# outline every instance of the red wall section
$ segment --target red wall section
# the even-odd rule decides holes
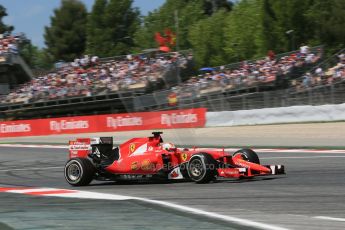
[[[97,132],[120,131],[131,131],[136,130],[159,129],[186,128],[200,127],[204,127],[206,122],[206,108],[199,108],[197,109],[176,110],[152,112],[117,114],[98,115],[90,116],[66,117],[49,119],[23,120],[17,121],[0,122],[0,137],[34,136],[48,135],[82,133]]]

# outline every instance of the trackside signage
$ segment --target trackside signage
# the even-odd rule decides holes
[[[113,114],[89,116],[67,117],[48,119],[25,120],[0,122],[0,137],[34,136],[61,134],[72,134],[94,132],[121,131],[143,130],[156,129],[187,128],[204,127],[206,122],[206,108],[198,108],[196,109],[176,110],[152,112],[121,114]]]
[[[5,133],[3,134],[10,133],[26,133],[31,132],[31,125],[27,123],[15,123],[11,122],[13,123],[1,123],[0,128],[0,133]]]
[[[54,120],[49,122],[50,126],[50,130],[54,131],[61,132],[65,130],[69,130],[84,129],[88,129],[89,127],[89,122],[86,120],[69,121],[65,120],[57,121]]]

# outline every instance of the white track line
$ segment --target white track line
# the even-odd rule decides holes
[[[334,221],[345,222],[345,218],[339,218],[324,216],[315,216],[312,218],[316,219],[329,220]]]
[[[233,223],[244,226],[253,227],[258,229],[271,230],[287,230],[289,229],[277,226],[259,222],[249,220],[240,218],[216,213],[202,210],[182,205],[172,203],[164,201],[153,200],[144,198],[112,194],[85,191],[73,190],[68,190],[64,189],[59,195],[59,189],[49,188],[30,188],[26,189],[24,188],[16,190],[12,189],[4,192],[14,193],[27,194],[34,193],[38,193],[42,192],[41,196],[56,197],[71,198],[90,199],[113,200],[135,200],[168,208],[197,215],[203,216]],[[50,193],[44,194],[44,192],[52,192],[56,191],[58,193],[48,194]]]
[[[63,167],[59,166],[59,167],[57,166],[55,167],[50,167],[34,168],[28,168],[12,169],[0,169],[0,172],[16,171],[24,171],[37,170],[41,170],[56,169],[63,169]]]
[[[74,193],[56,194],[52,194],[44,195],[45,196],[49,196],[66,198],[70,198],[87,199],[108,200],[132,200],[136,198],[134,197],[122,195],[112,194],[107,194],[95,192],[84,191],[72,190],[73,191],[77,191]]]
[[[152,200],[143,198],[136,198],[136,200],[139,200],[145,202],[162,206],[185,212],[208,217],[221,220],[235,223],[244,226],[252,227],[261,229],[270,230],[287,230],[289,229],[273,225],[258,222],[240,218],[221,214],[206,211],[186,206],[163,201]]]

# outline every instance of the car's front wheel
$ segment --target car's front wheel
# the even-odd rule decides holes
[[[187,169],[189,177],[191,180],[197,183],[207,183],[214,179],[216,175],[216,162],[209,154],[205,153],[200,153],[192,156],[189,162],[188,161]]]
[[[68,161],[65,166],[64,173],[66,181],[70,184],[74,186],[84,186],[90,184],[90,183],[93,179],[95,173],[95,169],[91,162],[88,159],[84,158],[73,158]]]
[[[241,149],[237,151],[232,155],[234,156],[241,155],[242,159],[249,162],[257,164],[260,164],[260,161],[258,156],[256,152],[251,149]],[[254,171],[254,170],[251,172],[256,174],[260,172],[257,171]]]
[[[241,149],[237,151],[232,155],[234,156],[241,155],[242,159],[246,161],[258,164],[260,164],[260,161],[258,156],[256,152],[251,149]]]

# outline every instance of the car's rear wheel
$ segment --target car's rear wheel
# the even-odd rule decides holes
[[[187,165],[187,169],[189,177],[191,180],[197,183],[207,183],[214,179],[216,175],[216,162],[209,154],[205,153],[200,153],[192,156]]]
[[[91,162],[88,159],[84,158],[73,158],[68,161],[65,166],[64,173],[66,181],[70,184],[74,186],[84,186],[90,184],[90,183],[93,179],[95,173],[95,169]]]

